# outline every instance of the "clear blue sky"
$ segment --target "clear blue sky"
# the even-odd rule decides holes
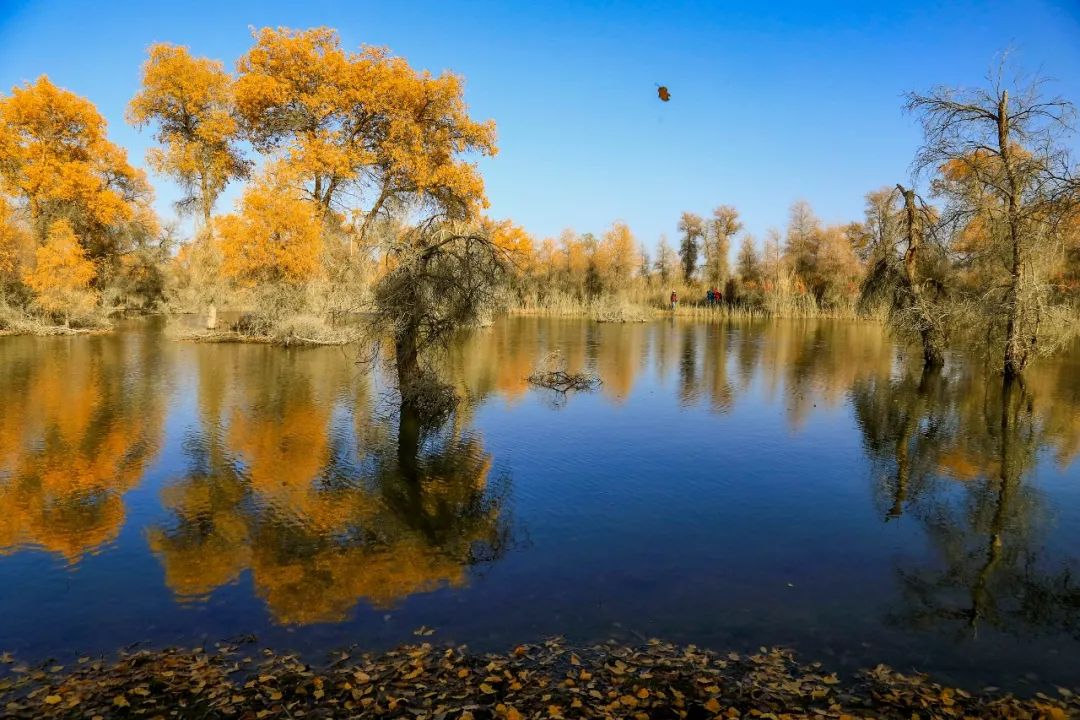
[[[93,100],[109,121],[111,138],[128,148],[132,160],[141,164],[151,137],[124,124],[123,109],[135,90],[147,45],[166,40],[232,64],[250,43],[249,26],[336,27],[346,45],[385,44],[418,67],[464,74],[473,116],[497,120],[501,153],[482,164],[495,217],[512,217],[540,236],[557,234],[563,226],[600,233],[613,219],[623,219],[651,247],[663,231],[673,238],[681,210],[705,213],[720,203],[735,204],[758,239],[770,225],[783,226],[790,202],[806,198],[825,221],[838,222],[861,217],[864,192],[906,178],[919,134],[913,119],[901,114],[901,93],[942,84],[978,84],[1001,50],[1010,47],[1021,64],[1059,79],[1055,89],[1080,103],[1080,0],[1013,2],[822,3],[782,0],[753,8],[751,3],[377,2],[207,2],[146,3],[0,1],[0,89],[46,74],[58,84]],[[156,177],[159,210],[169,218],[175,190]],[[656,84],[667,84],[673,97],[666,105],[656,98]]]

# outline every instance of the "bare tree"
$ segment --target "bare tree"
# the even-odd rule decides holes
[[[412,413],[425,418],[435,418],[453,409],[454,395],[425,364],[431,353],[445,347],[456,331],[475,324],[498,304],[498,293],[514,261],[510,253],[493,242],[488,232],[473,225],[432,218],[424,223],[390,232],[386,252],[391,268],[375,286],[372,319],[375,338],[388,333],[394,342],[394,359],[403,413]]]
[[[651,281],[651,273],[652,263],[645,244],[641,243],[639,247],[639,278],[648,286]]]
[[[940,173],[933,185],[935,193],[947,199],[945,222],[982,236],[973,251],[991,264],[1003,263],[1004,277],[987,288],[983,299],[1004,309],[1004,373],[1011,378],[1020,375],[1038,348],[1048,289],[1048,260],[1053,251],[1063,211],[1075,194],[1069,158],[1062,141],[1072,128],[1073,106],[1062,98],[1046,96],[1044,78],[1016,78],[1007,88],[1003,65],[988,77],[988,87],[973,89],[936,88],[927,94],[910,93],[906,109],[919,115],[925,138],[915,162],[916,171]]]
[[[737,259],[737,270],[741,283],[761,283],[763,269],[760,256],[757,250],[753,235],[745,234],[742,239]]]
[[[655,267],[659,274],[662,284],[666,286],[671,278],[672,270],[675,264],[675,254],[668,243],[666,235],[661,235],[658,246]]]
[[[701,243],[705,233],[704,220],[698,215],[688,212],[683,212],[679,222],[678,228],[682,236],[679,252],[682,266],[684,280],[691,283],[697,267]]]
[[[712,219],[709,223],[704,239],[705,269],[706,280],[712,285],[722,287],[730,275],[729,255],[732,238],[744,227],[734,206],[722,205],[714,209]]]

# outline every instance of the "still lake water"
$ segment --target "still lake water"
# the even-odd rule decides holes
[[[845,670],[879,663],[934,672],[950,682],[1029,690],[1080,683],[1080,351],[1035,366],[1023,387],[1005,393],[1000,381],[958,355],[940,375],[927,375],[872,324],[801,321],[727,325],[668,321],[625,326],[517,318],[474,332],[450,353],[447,373],[470,402],[445,428],[420,438],[398,432],[389,386],[343,350],[171,343],[153,323],[135,324],[109,337],[0,339],[0,647],[28,660],[112,651],[131,643],[192,645],[252,633],[263,643],[313,655],[354,643],[374,649],[413,640],[416,627],[438,628],[432,639],[495,650],[558,634],[579,642],[654,636],[728,651],[778,644]],[[604,380],[598,391],[561,400],[523,380],[552,349],[560,349],[571,370],[591,369]]]

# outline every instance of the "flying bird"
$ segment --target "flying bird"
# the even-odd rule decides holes
[[[657,89],[659,99],[664,102],[668,102],[670,99],[670,92],[666,86],[658,86],[658,91]]]

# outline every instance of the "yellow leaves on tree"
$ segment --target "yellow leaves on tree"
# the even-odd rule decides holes
[[[12,278],[20,267],[22,258],[30,241],[27,233],[23,227],[17,222],[14,210],[6,200],[0,197],[0,294],[3,294],[3,285],[7,279]]]
[[[90,313],[97,301],[97,294],[89,288],[96,274],[95,264],[87,257],[86,252],[77,239],[71,224],[65,220],[57,220],[50,226],[45,244],[36,249],[34,269],[24,274],[24,280],[35,293],[38,305],[47,312],[67,318]]]
[[[495,246],[509,255],[519,272],[530,272],[536,262],[534,242],[531,234],[522,227],[509,220],[497,221],[486,219],[483,223],[483,228],[490,236],[492,242]]]
[[[345,198],[362,198],[363,232],[387,203],[416,201],[428,203],[454,218],[470,218],[486,203],[482,181],[475,167],[459,157],[466,152],[494,155],[494,123],[478,123],[469,118],[463,99],[461,79],[448,73],[437,77],[413,70],[404,59],[392,57],[386,49],[365,47],[359,53],[345,52],[335,31],[324,27],[300,31],[264,28],[255,34],[256,44],[239,61],[235,95],[236,109],[252,142],[261,152],[282,151],[310,198],[325,209],[345,210]]]
[[[596,251],[595,260],[597,270],[603,282],[617,291],[625,288],[633,269],[639,261],[636,240],[628,225],[624,222],[617,221],[603,235]]]
[[[319,271],[322,248],[322,224],[318,209],[281,180],[280,173],[271,172],[248,187],[241,200],[239,213],[221,217],[217,225],[222,257],[222,269],[226,276],[248,286],[276,282],[299,283],[312,278]]]
[[[105,121],[90,101],[55,86],[43,76],[33,83],[14,88],[10,97],[0,99],[0,148],[4,162],[0,166],[0,181],[5,192],[25,204],[39,242],[43,242],[54,220],[69,220],[93,259],[116,253],[119,233],[109,231],[137,216],[137,206],[149,204],[150,191],[143,174],[128,164],[125,151],[107,140]]]
[[[239,126],[232,113],[232,79],[220,62],[192,56],[186,47],[162,43],[150,47],[148,61],[143,65],[142,88],[128,106],[128,121],[137,126],[157,124],[156,138],[162,146],[148,152],[148,162],[156,171],[175,177],[186,192],[186,197],[179,202],[180,207],[194,209],[208,223],[216,200],[229,181],[246,175],[247,164],[235,145],[239,135]]]

